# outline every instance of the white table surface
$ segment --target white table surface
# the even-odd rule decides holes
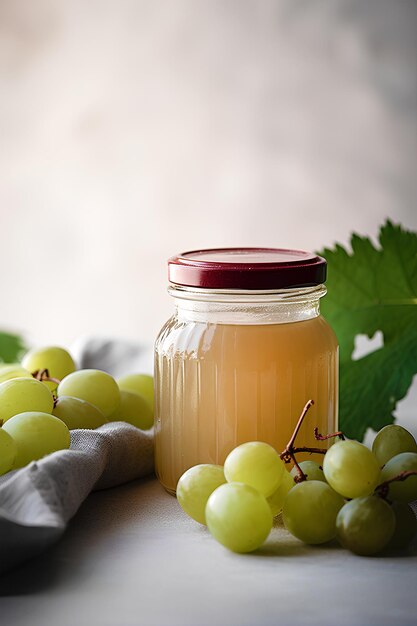
[[[372,626],[417,625],[417,552],[402,556],[364,558],[355,556],[334,545],[314,548],[305,545],[289,535],[280,525],[276,526],[265,544],[256,554],[244,555],[232,554],[214,541],[207,531],[184,514],[175,499],[164,491],[154,478],[91,494],[70,524],[65,536],[49,551],[0,579],[0,623],[5,626],[189,626],[258,626],[269,625]]]

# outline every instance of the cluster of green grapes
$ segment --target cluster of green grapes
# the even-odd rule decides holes
[[[124,421],[144,430],[149,429],[153,424],[154,401],[153,394],[153,377],[143,374],[132,374],[124,376],[117,381],[107,373],[94,369],[77,370],[70,354],[61,347],[47,347],[29,351],[19,364],[0,365],[0,475],[59,450],[70,447],[70,430],[78,428],[94,429],[110,421]]]
[[[268,444],[261,442],[244,443],[230,452],[223,466],[206,464],[193,466],[183,474],[177,485],[177,498],[184,511],[196,521],[206,525],[214,538],[230,550],[242,553],[256,550],[267,539],[273,524],[273,518],[282,513],[283,524],[290,533],[307,544],[321,544],[337,538],[341,545],[359,555],[373,555],[386,548],[401,549],[409,545],[417,531],[417,519],[408,503],[417,499],[417,444],[411,433],[397,425],[389,425],[380,430],[375,439],[372,450],[357,441],[341,439],[334,443],[325,453],[322,467],[314,461],[295,462],[294,448],[288,448],[280,455]],[[295,464],[289,473],[282,459],[288,460],[290,455]]]

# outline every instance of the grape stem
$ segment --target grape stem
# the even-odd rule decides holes
[[[293,462],[298,474],[295,478],[295,482],[301,482],[306,480],[307,478],[296,460],[295,454],[301,452],[305,452],[323,454],[327,453],[325,449],[304,447],[295,447],[295,440],[306,415],[311,406],[315,403],[311,398],[304,407],[293,433],[291,438],[286,447],[280,455],[280,458],[286,463]]]
[[[40,369],[32,373],[32,376],[36,379],[42,382],[43,382],[47,381],[55,383],[59,385],[61,381],[59,379],[52,377],[49,376],[49,372],[48,369]]]
[[[300,416],[293,433],[287,447],[288,451],[293,449],[295,440],[298,434],[300,428],[308,411],[314,403],[314,402],[311,398],[305,405]]]
[[[417,475],[417,471],[413,470],[408,470],[410,471],[405,471],[401,472],[397,475],[390,479],[382,483],[376,487],[375,492],[381,497],[385,499],[387,498],[389,491],[389,485],[394,482],[401,482],[405,480],[410,476]]]
[[[293,454],[296,454],[302,452],[307,452],[311,454],[325,454],[327,451],[327,449],[308,447],[297,447],[292,450]]]
[[[342,440],[345,440],[345,437],[342,431],[339,431],[325,435],[321,435],[318,431],[318,427],[314,427],[314,433],[315,439],[319,441],[323,441],[327,440],[331,438],[338,437]]]

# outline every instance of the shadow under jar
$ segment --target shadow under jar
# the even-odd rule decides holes
[[[319,301],[325,294],[326,262],[323,258],[304,251],[262,248],[232,248],[187,252],[168,260],[169,292],[175,303],[175,313],[162,328],[155,345],[155,444],[157,476],[167,491],[174,494],[178,480],[184,471],[196,464],[207,463],[223,464],[228,453],[238,444],[255,440],[267,442],[280,452],[288,442],[305,403],[311,398],[315,403],[308,413],[297,439],[299,445],[316,447],[313,430],[316,425],[323,434],[337,430],[338,402],[338,345],[335,333],[320,314]],[[331,442],[321,442],[320,447],[328,446]]]

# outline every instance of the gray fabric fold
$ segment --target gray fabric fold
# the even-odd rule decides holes
[[[142,431],[124,422],[113,422],[94,430],[75,430],[71,432],[71,448],[54,453],[19,470],[11,472],[0,478],[0,573],[39,553],[57,540],[65,530],[67,523],[93,489],[103,489],[121,484],[136,478],[147,476],[153,471],[153,431]]]

